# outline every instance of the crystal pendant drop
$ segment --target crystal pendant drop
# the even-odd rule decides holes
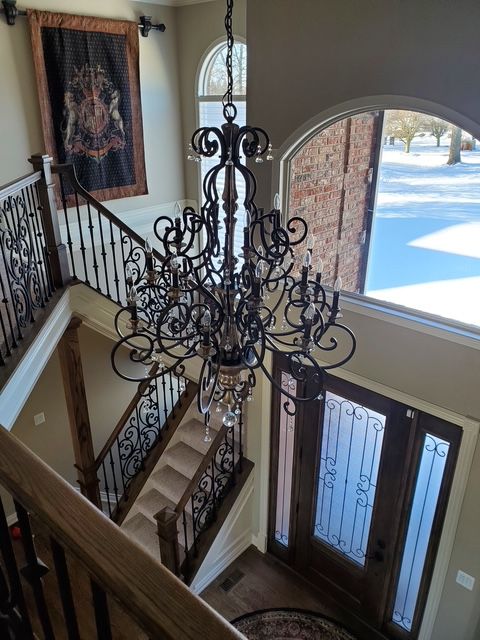
[[[206,443],[211,442],[212,438],[211,439],[209,426],[207,423],[205,426],[205,434],[203,440]]]
[[[236,414],[231,411],[227,411],[229,412],[226,412],[223,418],[223,422],[224,426],[228,428],[232,427],[236,424],[237,420]]]

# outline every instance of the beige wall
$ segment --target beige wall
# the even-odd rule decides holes
[[[224,23],[225,7],[225,0],[217,0],[209,2],[183,6],[178,8],[177,22],[178,34],[178,51],[180,82],[180,92],[182,108],[183,142],[186,151],[192,135],[198,125],[196,107],[196,81],[200,63],[204,55],[211,46],[225,35]],[[197,164],[185,160],[186,198],[197,201],[199,190],[198,173],[199,169]],[[236,0],[235,4],[233,24],[234,35],[245,38],[246,32],[246,0]]]
[[[80,3],[69,0],[31,0],[27,3],[29,8],[75,13],[120,19],[135,20],[142,14],[152,15],[154,22],[163,22],[167,25],[164,33],[152,32],[148,38],[140,38],[140,78],[145,148],[145,157],[149,195],[113,201],[110,207],[115,211],[126,211],[178,200],[184,198],[183,169],[183,148],[181,136],[180,108],[178,86],[175,9],[123,0],[84,0]],[[15,27],[9,27],[2,16],[0,22],[0,57],[2,64],[0,75],[0,185],[28,172],[32,169],[26,160],[30,155],[44,149],[30,43],[26,18],[18,18]]]
[[[408,96],[436,103],[459,114],[459,123],[469,120],[477,123],[470,129],[480,135],[480,84],[472,82],[477,56],[480,5],[474,0],[463,0],[453,3],[434,0],[372,0],[368,2],[325,0],[249,0],[247,13],[248,75],[248,119],[250,124],[265,127],[271,135],[274,148],[282,147],[308,121],[342,103],[372,96]],[[346,318],[358,336],[358,352],[348,368],[359,375],[465,415],[480,417],[480,397],[478,390],[480,359],[478,350],[350,312]],[[480,451],[477,451],[467,488],[444,592],[432,638],[436,640],[473,640],[480,615],[480,503],[478,497],[480,482]],[[459,567],[477,578],[475,589],[471,593],[455,584],[455,575]],[[257,203],[261,206],[277,188],[263,172]],[[252,449],[260,448],[260,434],[250,433]]]
[[[58,351],[56,350],[47,364],[15,423],[11,432],[36,454],[69,482],[76,485],[73,452]],[[121,380],[113,371],[110,362],[110,355],[113,345],[112,341],[102,335],[82,326],[79,331],[79,337],[92,433],[96,453],[99,452],[136,391],[138,385]],[[34,416],[42,412],[45,414],[45,423],[38,426],[34,426]],[[125,362],[128,372],[128,356],[125,350]],[[13,511],[7,503],[6,508],[8,514]]]

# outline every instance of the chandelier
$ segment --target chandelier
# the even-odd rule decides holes
[[[217,402],[217,410],[224,410],[223,423],[230,428],[237,421],[243,402],[251,400],[259,371],[285,396],[284,407],[292,416],[298,403],[321,398],[326,371],[345,364],[354,354],[356,343],[352,330],[339,322],[342,316],[339,304],[341,281],[337,277],[330,302],[322,282],[322,263],[312,265],[313,238],[303,218],[293,217],[283,223],[278,195],[271,210],[266,212],[255,205],[256,180],[244,159],[253,159],[259,164],[272,158],[272,148],[267,133],[261,128],[239,125],[235,122],[237,110],[233,102],[232,56],[234,41],[232,30],[233,0],[227,0],[226,26],[227,44],[226,68],[227,90],[223,98],[224,122],[221,127],[201,127],[193,134],[188,159],[200,162],[202,158],[218,158],[218,163],[207,172],[203,181],[203,204],[198,212],[190,207],[176,209],[173,220],[163,215],[154,223],[154,233],[161,247],[161,252],[154,251],[149,240],[126,263],[127,305],[116,314],[115,325],[120,338],[112,352],[113,369],[124,379],[142,381],[172,373],[181,376],[190,362],[196,360],[200,365],[199,378],[198,409],[205,416],[206,442],[212,402]],[[266,357],[273,352],[285,353],[288,384],[280,386],[271,374]],[[241,182],[244,188],[243,254],[235,255],[235,231],[239,209],[237,187]],[[125,359],[119,356],[122,347],[129,347],[130,361],[128,369],[121,367]],[[131,362],[139,365],[138,375],[131,372]],[[320,364],[317,358],[326,358],[326,363]]]

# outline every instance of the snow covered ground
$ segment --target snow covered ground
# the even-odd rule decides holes
[[[384,145],[380,170],[376,213],[373,227],[365,292],[369,296],[480,326],[480,151],[462,151],[462,164],[447,166],[449,139],[445,136],[437,149],[434,137],[414,138],[409,155],[403,152],[403,143],[397,142],[394,146]]]

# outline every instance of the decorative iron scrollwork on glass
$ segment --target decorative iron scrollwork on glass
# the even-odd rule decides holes
[[[289,541],[290,515],[292,491],[294,446],[296,417],[289,409],[288,399],[283,393],[284,389],[295,396],[297,388],[297,381],[290,375],[282,371],[281,376],[280,415],[278,439],[278,461],[276,489],[277,493],[275,519],[275,530],[274,535],[276,542],[288,548]]]
[[[392,621],[407,631],[411,631],[415,614],[417,602],[427,554],[430,542],[430,536],[436,511],[450,447],[450,443],[437,436],[427,433],[424,437],[423,447],[419,464],[413,499],[402,557],[392,617]]]
[[[345,557],[361,566],[365,564],[379,466],[382,448],[386,417],[366,407],[354,403],[330,392],[326,392],[318,483],[316,512],[313,531],[314,536]]]

